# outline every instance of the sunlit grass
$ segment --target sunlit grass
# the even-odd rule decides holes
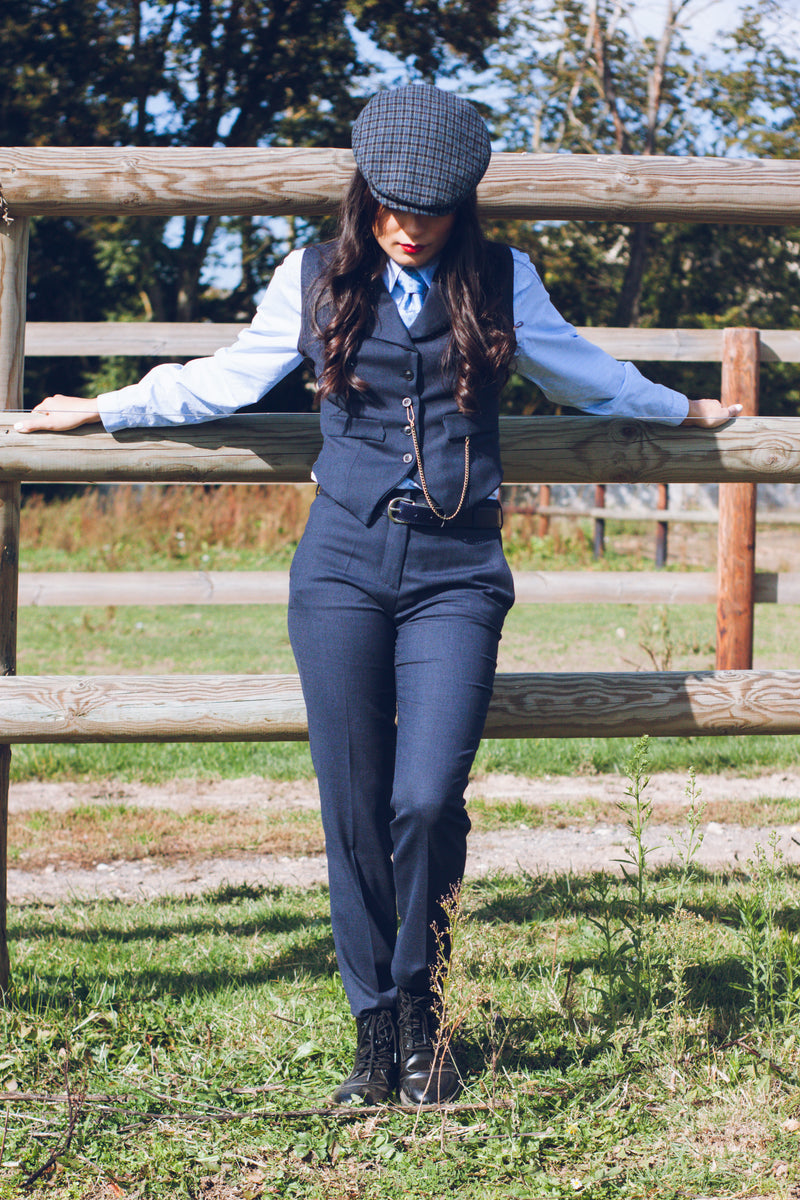
[[[622,1013],[613,1021],[603,1002],[605,971],[597,919],[616,923],[631,901],[624,881],[597,876],[490,878],[468,887],[454,963],[459,1055],[466,1076],[460,1111],[416,1115],[392,1107],[370,1114],[328,1111],[326,1097],[350,1064],[354,1031],[335,968],[325,890],[231,889],[197,900],[74,902],[52,908],[29,905],[11,913],[15,995],[0,1016],[4,1033],[0,1075],[8,1116],[0,1196],[17,1197],[21,1183],[63,1143],[67,1117],[63,1098],[66,1081],[79,1111],[72,1139],[37,1190],[61,1200],[120,1194],[153,1198],[296,1195],[306,1197],[556,1197],[786,1196],[798,1182],[796,1099],[800,1082],[797,987],[780,974],[777,1021],[768,1020],[760,984],[748,975],[748,938],[738,913],[743,897],[757,903],[765,885],[752,875],[693,873],[687,885],[675,869],[653,872],[646,922],[653,1009],[644,1019]],[[786,938],[783,954],[797,954],[797,876],[783,870],[774,927]]]

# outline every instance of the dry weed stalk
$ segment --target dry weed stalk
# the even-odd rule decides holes
[[[69,554],[89,549],[103,554],[103,566],[112,569],[118,564],[127,565],[126,554],[148,553],[200,565],[204,551],[215,547],[273,553],[300,540],[314,489],[307,485],[279,487],[246,484],[233,486],[123,486],[88,490],[79,495],[47,500],[40,493],[26,493],[21,516],[21,539],[23,546],[43,544]]]

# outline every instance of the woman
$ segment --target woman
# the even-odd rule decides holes
[[[330,879],[332,922],[339,968],[357,1025],[354,1069],[333,1095],[335,1102],[382,1102],[397,1091],[406,1104],[438,1104],[454,1098],[461,1084],[456,1064],[439,1042],[432,978],[439,940],[446,948],[447,919],[441,903],[462,880],[469,823],[463,796],[491,697],[500,634],[514,591],[500,543],[498,397],[512,364],[554,399],[598,414],[631,416],[677,424],[719,425],[740,410],[711,400],[694,401],[644,379],[632,365],[618,363],[579,337],[554,310],[530,261],[518,251],[485,242],[477,220],[475,190],[491,158],[488,130],[472,105],[428,85],[378,92],[360,114],[352,134],[357,170],[342,206],[337,240],[291,254],[278,269],[252,324],[230,348],[183,366],[159,365],[138,384],[97,398],[48,397],[17,429],[63,429],[101,419],[108,429],[202,421],[222,416],[257,400],[305,357],[315,365],[324,445],[313,471],[319,490],[291,570],[289,629],[307,706],[310,744],[319,784]]]

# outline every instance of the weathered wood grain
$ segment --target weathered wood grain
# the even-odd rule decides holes
[[[130,321],[126,322],[28,322],[25,335],[25,356],[32,357],[107,356],[111,355],[180,358],[212,355],[217,349],[232,343],[244,325],[231,324]],[[618,359],[631,359],[637,361],[722,362],[723,330],[578,327],[577,332]],[[800,362],[800,330],[762,330],[760,353],[762,362]]]
[[[254,572],[139,571],[107,573],[103,572],[25,573],[20,574],[19,605],[44,607],[51,606],[108,606],[147,605],[160,606],[181,605],[286,604],[288,599],[288,572]]]
[[[102,676],[92,677],[18,676],[12,680],[0,680],[0,736],[11,742],[85,742],[302,740],[307,737],[306,715],[299,680],[296,676],[204,676],[176,675],[141,677]]]
[[[623,522],[655,522],[701,524],[717,524],[718,514],[716,510],[661,509],[599,507],[572,505],[553,505],[541,506],[537,504],[532,509],[532,513],[575,518],[596,519],[600,518],[617,520]],[[800,526],[800,513],[796,510],[773,510],[763,509],[756,512],[757,524],[767,526],[792,525]]]
[[[0,481],[0,679],[13,677],[16,670],[18,557],[21,490],[19,483]],[[8,836],[8,801],[12,750],[11,744],[3,739],[0,732],[0,999],[7,995],[11,980],[7,933],[7,858]]]
[[[23,351],[26,304],[27,262],[29,235],[29,221],[21,219],[9,225],[0,221],[0,407],[17,408],[22,402],[24,358]],[[19,540],[21,489],[18,480],[0,480],[0,677],[12,676],[16,670]],[[7,861],[8,795],[11,759],[11,745],[3,742],[0,746],[0,995],[5,996],[10,984],[10,964],[7,941]]]
[[[70,677],[34,676],[0,679],[0,735],[7,743],[43,743],[301,740],[308,735],[300,682],[295,676],[175,676],[139,677]],[[741,672],[582,674],[511,674],[498,676],[485,734],[493,737],[674,736],[800,732],[800,671],[757,671]]]
[[[89,426],[64,434],[19,434],[2,423],[4,414],[0,413],[0,478],[18,478],[29,481],[69,481],[222,483],[229,482],[307,482],[322,443],[317,415],[270,414],[260,417],[235,417],[199,425],[106,433],[98,426]]]
[[[37,147],[0,149],[0,182],[13,215],[104,215],[128,212],[139,216],[208,213],[317,215],[334,211],[353,170],[351,151],[319,148],[222,149],[157,148]],[[649,156],[496,153],[478,192],[481,208],[489,216],[541,219],[599,219],[626,222],[665,220],[780,224],[800,224],[800,165],[797,161]]]
[[[502,675],[497,678],[485,736],[503,737],[624,736],[680,736],[738,734],[784,734],[800,732],[800,671],[733,671],[729,672],[596,674]]]
[[[549,516],[627,521],[637,522],[648,521],[700,524],[716,524],[718,518],[715,510],[699,510],[631,508],[619,508],[602,506],[552,505],[534,507],[537,514],[543,513]],[[786,521],[779,519],[776,523],[800,523],[800,514],[785,514],[780,514]],[[765,513],[763,523],[770,523],[773,514]]]
[[[28,254],[30,221],[17,219],[9,226],[0,221],[0,389],[0,408],[16,408],[21,402],[23,378]]]
[[[289,587],[288,572],[196,572],[192,571],[146,572],[81,572],[21,573],[19,579],[19,605],[37,607],[99,607],[141,605],[145,606],[287,604]],[[553,572],[515,572],[514,579],[517,603],[654,604],[714,604],[717,594],[717,574],[710,572],[585,572],[557,571]],[[756,603],[800,604],[800,572],[788,573],[757,572],[753,597]]]
[[[717,430],[673,427],[628,419],[607,420],[580,416],[549,417],[506,417],[501,419],[501,443],[506,483],[554,482],[637,482],[800,481],[800,417],[741,418]],[[321,444],[318,418],[313,415],[265,414],[183,427],[123,431],[112,435],[87,426],[69,433],[19,434],[0,412],[0,479],[75,482],[175,482],[198,483],[251,482],[307,482]]]
[[[228,324],[134,321],[110,322],[29,322],[26,329],[25,357],[110,356],[114,355],[180,358],[209,356],[218,349],[233,342],[244,325]]]

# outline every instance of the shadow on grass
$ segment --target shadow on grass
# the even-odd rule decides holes
[[[241,971],[230,965],[192,969],[171,968],[167,965],[131,965],[128,961],[105,964],[95,964],[86,960],[71,963],[63,969],[27,971],[21,969],[14,972],[12,1001],[18,1009],[40,1014],[46,1009],[62,1009],[77,1001],[86,1002],[103,986],[110,985],[117,1000],[127,1003],[150,1000],[156,997],[186,998],[227,992],[232,988],[251,988],[279,982],[292,982],[303,976],[329,978],[336,970],[333,940],[329,927],[312,938],[305,938],[302,947],[291,947]]]
[[[555,875],[492,877],[473,884],[468,894],[470,918],[479,922],[525,924],[570,917],[599,917],[611,911],[629,911],[634,899],[618,875],[607,872],[593,872],[578,875],[569,873]],[[724,895],[700,904],[686,897],[682,904],[685,911],[703,919],[738,927],[740,920],[734,897],[750,885],[750,876],[744,871],[719,872],[696,866],[691,873],[690,890],[715,888]],[[648,892],[662,892],[664,897],[645,904],[643,911],[647,917],[662,917],[670,912],[680,879],[680,869],[672,867],[660,867],[648,871]],[[791,932],[800,929],[800,908],[788,903],[775,911],[775,925]],[[793,865],[784,868],[783,877],[789,884],[800,884],[800,868]],[[608,885],[620,887],[619,893],[602,895],[601,889]]]
[[[33,1011],[63,1005],[109,984],[129,1001],[161,996],[215,995],[233,987],[254,987],[303,977],[313,980],[335,973],[335,956],[327,905],[327,890],[245,886],[221,888],[199,899],[165,898],[142,903],[104,900],[75,902],[47,911],[31,907],[12,913],[11,944],[26,942],[24,958],[16,971],[18,1004]],[[616,920],[631,907],[623,885],[615,878],[613,892],[601,892],[610,875],[589,874],[487,879],[471,885],[466,894],[470,921],[490,928],[501,923],[533,926],[557,919]],[[705,1009],[737,1019],[747,1005],[750,988],[744,959],[730,955],[685,967],[682,980],[686,1010]],[[740,926],[734,895],[748,882],[743,874],[720,874],[696,869],[691,886],[717,894],[683,907],[708,921]],[[585,971],[602,980],[605,964],[592,945],[570,960],[569,970],[576,979]],[[535,950],[506,963],[505,973],[518,981],[548,968]],[[650,886],[666,896],[680,873],[667,868],[651,874]],[[798,910],[788,904],[776,914],[776,923],[790,930],[798,928]],[[663,916],[671,906],[657,902],[647,906],[647,915]],[[543,1067],[541,1039],[531,1069]],[[668,1005],[672,999],[666,987],[657,1003]],[[560,1051],[554,1051],[548,1065],[558,1068]]]
[[[215,995],[232,987],[251,987],[309,976],[330,976],[335,970],[335,956],[328,912],[327,888],[300,889],[243,886],[221,888],[200,898],[164,898],[143,902],[98,900],[76,901],[46,912],[31,906],[11,913],[10,936],[12,951],[16,944],[27,942],[24,963],[12,968],[16,1006],[35,1012],[67,1006],[75,999],[84,1000],[105,985],[128,1002],[163,996]],[[58,959],[54,962],[53,945],[58,945]]]
[[[279,934],[303,928],[317,916],[296,912],[298,891],[281,885],[262,887],[245,884],[223,887],[201,897],[161,897],[150,900],[129,902],[104,898],[70,901],[45,911],[33,904],[10,909],[9,922],[11,938],[59,938],[78,943],[162,941],[176,937],[215,933],[244,938],[258,933]],[[327,907],[327,887],[321,886],[302,891],[305,902],[320,901]],[[240,911],[226,911],[227,906],[253,903],[257,908],[243,916]],[[141,916],[125,927],[125,919],[136,912],[137,906],[142,908]]]

